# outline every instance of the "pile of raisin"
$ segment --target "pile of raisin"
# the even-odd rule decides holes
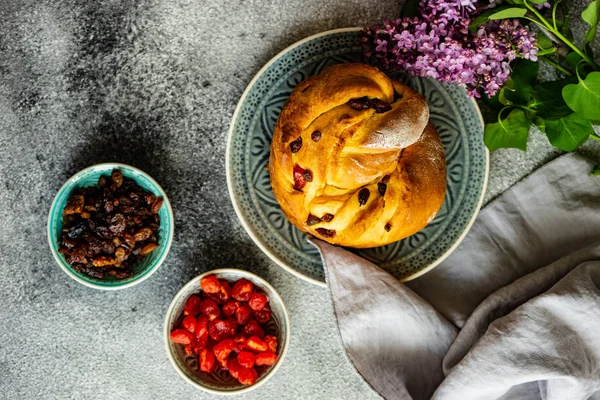
[[[124,177],[120,170],[114,169],[110,176],[104,175],[99,178],[97,186],[77,189],[71,194],[63,211],[64,226],[61,237],[59,251],[77,271],[99,279],[125,279],[132,275],[135,264],[158,247],[157,240],[157,233],[160,223],[158,212],[163,202],[163,197],[157,197],[141,188],[135,181]]]
[[[186,302],[181,323],[170,335],[171,341],[182,345],[187,356],[197,355],[200,370],[209,374],[217,370],[226,371],[243,385],[251,385],[255,383],[260,372],[277,362],[277,337],[265,334],[264,326],[271,318],[272,312],[265,295],[256,291],[253,283],[245,279],[240,279],[231,286],[227,281],[219,279],[213,275],[201,279],[201,296],[191,295]]]

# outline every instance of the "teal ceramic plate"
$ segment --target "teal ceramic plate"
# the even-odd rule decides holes
[[[362,57],[357,37],[357,27],[330,31],[309,37],[289,47],[276,56],[261,69],[244,92],[234,114],[229,133],[226,159],[228,188],[235,210],[243,225],[257,245],[274,261],[296,275],[317,284],[324,285],[324,270],[317,250],[307,242],[307,235],[298,230],[286,219],[272,193],[268,173],[264,168],[268,161],[273,130],[282,107],[296,85],[310,76],[317,74],[330,65],[348,62],[368,62]],[[483,122],[477,104],[467,97],[464,89],[455,85],[441,83],[434,80],[410,77],[397,71],[385,71],[393,78],[403,82],[424,96],[430,106],[430,118],[440,134],[444,146],[447,163],[447,194],[443,205],[437,216],[427,227],[406,239],[381,247],[353,251],[378,265],[399,279],[406,281],[417,277],[432,269],[454,250],[469,230],[481,206],[487,182],[489,166],[489,154],[483,142]]]
[[[62,269],[72,278],[81,283],[92,288],[108,290],[122,289],[139,283],[151,276],[158,268],[166,257],[172,243],[174,228],[174,219],[170,203],[165,193],[158,183],[148,175],[139,169],[124,164],[112,163],[106,163],[92,166],[80,171],[68,180],[61,188],[57,194],[51,206],[48,222],[48,240],[53,256]],[[111,171],[116,168],[120,169],[125,177],[132,179],[140,186],[156,196],[162,196],[164,201],[159,211],[160,223],[157,240],[159,247],[148,255],[139,263],[135,267],[131,277],[119,280],[115,279],[100,280],[78,272],[67,262],[62,254],[58,253],[58,243],[63,226],[62,212],[69,196],[75,188],[86,187],[97,185],[98,180],[101,175],[110,175]]]

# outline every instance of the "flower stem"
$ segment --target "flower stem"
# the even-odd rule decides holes
[[[591,134],[590,133],[589,138],[600,142],[600,137],[595,134]]]
[[[537,9],[529,4],[528,0],[524,0],[525,5],[546,27],[550,31],[560,39],[564,43],[568,46],[585,60],[585,61],[596,69],[600,69],[589,56],[588,56],[583,52],[575,45],[570,41],[557,29],[553,26],[539,13]]]
[[[571,72],[556,62],[547,58],[543,57],[539,57],[539,59],[547,63],[563,73],[568,76],[572,76],[572,72]]]

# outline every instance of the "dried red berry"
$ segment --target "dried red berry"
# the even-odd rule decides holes
[[[241,333],[234,336],[233,339],[236,345],[234,349],[234,351],[238,352],[238,353],[244,349],[247,338],[242,334]]]
[[[213,372],[215,364],[215,357],[213,353],[204,347],[198,354],[199,359],[200,370],[204,372],[211,373]]]
[[[206,299],[201,302],[200,309],[201,312],[208,317],[209,321],[211,321],[218,317],[220,314],[220,310],[217,304],[213,300],[209,299]]]
[[[237,356],[237,360],[241,367],[250,368],[254,366],[255,364],[255,355],[252,353],[248,351],[241,351],[243,352],[239,352]]]
[[[258,323],[263,324],[264,324],[270,320],[272,315],[272,311],[271,310],[268,305],[265,305],[263,309],[256,311],[254,311],[254,316]]]
[[[219,319],[215,319],[210,321],[208,331],[211,338],[218,341],[232,336],[231,331],[231,327],[230,322]]]
[[[191,333],[195,333],[197,324],[197,321],[195,317],[191,315],[187,315],[182,321],[182,327]]]
[[[252,336],[247,339],[245,346],[246,349],[259,353],[264,352],[268,350],[268,348],[267,344],[258,337],[256,336]]]
[[[206,315],[202,314],[197,317],[196,321],[196,325],[195,338],[199,338],[204,335],[208,333],[208,318]]]
[[[200,351],[208,346],[208,339],[209,339],[207,330],[201,335],[197,337],[196,337],[192,343],[194,353],[199,354]]]
[[[189,356],[193,354],[194,353],[192,344],[186,344],[188,345],[184,345],[184,352],[186,356]]]
[[[276,337],[270,335],[266,335],[264,340],[268,347],[268,351],[275,353],[276,353],[277,347],[278,342]]]
[[[274,365],[277,360],[277,356],[275,353],[269,352],[262,352],[264,353],[257,354],[255,357],[255,363],[257,366],[264,365],[269,366]]]
[[[305,170],[301,167],[297,165],[293,168],[294,189],[299,190],[301,190],[306,184],[306,180],[304,176],[304,174]]]
[[[188,315],[195,316],[199,314],[201,310],[200,308],[201,304],[201,300],[198,296],[194,295],[193,295],[188,298],[184,307],[184,315]]]
[[[267,303],[268,302],[267,298],[263,294],[257,293],[253,293],[249,301],[248,302],[249,307],[253,310],[255,311],[259,311],[263,309]]]
[[[264,337],[264,331],[260,326],[256,320],[250,320],[244,327],[241,332],[247,337],[253,336]]]
[[[222,309],[223,315],[228,316],[228,317],[234,315],[236,311],[240,306],[240,302],[232,300],[230,300],[223,305]]]
[[[241,369],[242,368],[237,359],[238,358],[230,358],[227,363],[227,367],[230,373],[233,378],[238,379],[239,373]]]
[[[251,385],[255,383],[257,379],[257,373],[255,369],[253,368],[247,368],[241,367],[238,373],[237,374],[237,378],[240,383],[244,385]]]
[[[210,275],[210,276],[205,277],[201,280],[200,285],[203,291],[207,293],[218,293],[220,290],[220,284],[219,279],[215,276],[214,275]]]
[[[242,278],[235,283],[233,287],[232,292],[233,298],[239,301],[248,301],[250,298],[254,290],[254,284],[247,280]]]
[[[176,329],[171,332],[170,337],[171,341],[175,343],[186,345],[191,344],[193,339],[193,334],[188,331],[184,329]]]
[[[241,325],[246,325],[250,319],[252,315],[252,309],[245,303],[244,302],[236,311],[236,321]]]
[[[235,346],[235,342],[231,339],[227,339],[221,341],[213,347],[213,352],[217,360],[225,360],[233,350]]]

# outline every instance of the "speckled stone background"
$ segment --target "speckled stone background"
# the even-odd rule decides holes
[[[300,280],[270,262],[254,245],[237,220],[227,194],[224,163],[226,132],[237,101],[252,76],[276,53],[305,36],[335,28],[370,24],[399,14],[399,0],[236,0],[214,1],[192,0],[0,0],[0,399],[167,399],[210,398],[178,377],[165,354],[162,335],[163,317],[173,296],[186,282],[203,271],[220,267],[238,267],[258,273],[278,289],[291,312],[292,334],[290,351],[276,376],[243,399],[360,399],[377,398],[345,358],[332,317],[330,301],[326,290]],[[104,292],[86,288],[67,277],[54,262],[46,242],[46,216],[54,194],[68,177],[90,164],[115,160],[144,169],[161,183],[171,199],[176,219],[175,240],[165,264],[146,282],[124,291]],[[510,150],[494,152],[486,202],[541,165],[558,155],[539,132],[532,132],[528,153]],[[589,144],[581,151],[598,161],[600,147]],[[570,2],[575,17],[589,0]]]

